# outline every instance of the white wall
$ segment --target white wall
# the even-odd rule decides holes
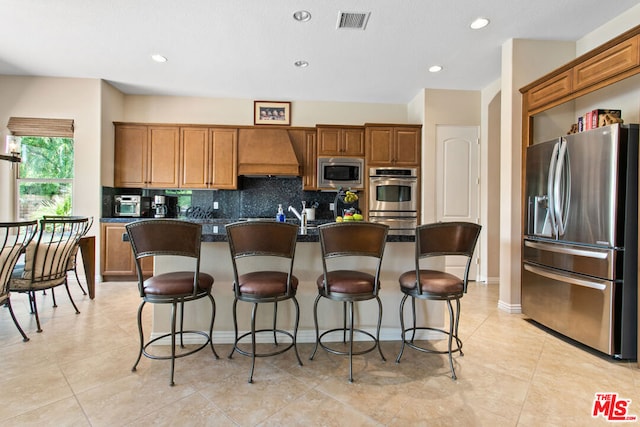
[[[480,126],[480,91],[475,91],[424,89],[424,111],[422,153],[422,223],[435,222],[437,218],[436,211],[436,129],[438,125]]]
[[[148,96],[136,96],[126,95],[124,101],[124,121],[133,122],[210,124],[233,125],[253,125],[253,100],[241,99],[223,99],[188,97]],[[312,127],[318,124],[362,125],[368,122],[399,123],[408,123],[407,106],[398,104],[379,104],[328,102],[294,101],[292,105],[291,112],[292,126]]]
[[[124,101],[125,95],[106,82],[102,82],[101,87],[101,143],[100,147],[101,155],[101,164],[102,162],[100,181],[104,186],[112,186],[114,178],[114,148],[115,130],[113,124],[114,121],[121,121],[124,116]]]
[[[576,43],[576,57],[581,55],[595,48],[616,37],[626,31],[638,25],[640,21],[640,3],[629,10],[606,23],[580,39]]]
[[[100,81],[92,79],[76,79],[6,76],[0,76],[0,124],[4,130],[9,117],[29,117],[73,119],[75,128],[74,135],[75,167],[74,173],[77,178],[74,183],[73,200],[73,214],[100,217],[101,204],[100,195],[100,172],[101,166],[100,135]],[[14,219],[15,207],[13,203],[13,180],[7,172],[7,162],[0,162],[2,180],[0,184],[0,211],[1,219],[9,221]],[[98,226],[96,222],[91,232],[97,234]]]
[[[501,197],[500,214],[500,284],[499,307],[505,311],[517,313],[521,311],[520,300],[520,287],[521,241],[522,231],[521,223],[522,165],[522,97],[518,89],[534,80],[573,59],[575,50],[575,44],[568,42],[517,40],[511,39],[504,43],[502,49],[501,123],[500,184]]]
[[[479,242],[480,264],[480,276],[488,283],[498,283],[500,260],[499,254],[500,240],[500,134],[501,106],[501,80],[499,79],[481,91],[481,106],[480,111],[481,115],[480,174],[481,191],[480,198],[480,216],[484,233]]]

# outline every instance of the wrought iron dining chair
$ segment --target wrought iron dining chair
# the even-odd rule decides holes
[[[157,360],[171,360],[170,385],[174,385],[175,360],[196,353],[209,345],[217,360],[218,356],[213,345],[212,334],[216,310],[215,300],[212,295],[213,277],[209,274],[200,271],[200,263],[202,224],[172,219],[148,219],[129,223],[125,225],[135,259],[139,292],[142,299],[138,309],[137,319],[140,344],[138,356],[131,370],[135,372],[142,356]],[[171,304],[171,331],[160,335],[145,342],[142,320],[143,307],[147,304]],[[185,303],[205,298],[209,299],[211,306],[211,318],[208,331],[184,330]],[[155,256],[155,261],[165,256],[178,257],[193,263],[193,269],[155,274],[145,280],[143,273],[142,259]],[[171,341],[171,355],[153,354],[148,347],[168,337]],[[195,348],[187,348],[184,344],[184,336],[188,336],[205,341],[195,344]],[[180,306],[180,327],[176,332],[176,321],[178,306]],[[181,352],[176,352],[176,339],[179,335]]]
[[[353,383],[353,356],[365,354],[377,348],[382,360],[386,361],[380,346],[379,339],[382,316],[382,304],[379,297],[380,283],[380,272],[388,231],[388,225],[368,222],[357,222],[353,223],[330,223],[319,226],[323,272],[317,279],[318,294],[314,303],[314,320],[316,332],[316,342],[309,360],[313,360],[319,346],[331,353],[339,355],[349,355],[349,381]],[[343,303],[343,327],[326,330],[320,335],[318,317],[318,304],[321,298]],[[375,335],[354,325],[354,303],[372,299],[376,299],[379,310]],[[344,350],[336,349],[335,345],[324,343],[322,339],[335,332],[343,332],[343,342],[348,347]],[[369,337],[374,344],[364,350],[354,350],[354,333]],[[348,257],[357,268],[345,269],[342,261]],[[348,344],[346,344],[346,332],[350,333]],[[349,315],[347,324],[347,305]]]
[[[15,267],[11,276],[9,288],[11,292],[28,293],[32,313],[36,315],[37,333],[42,331],[36,300],[36,292],[54,288],[63,284],[77,315],[80,313],[69,291],[66,272],[69,258],[86,227],[89,218],[75,218],[73,219],[39,219],[39,234],[26,246],[24,264],[19,263]],[[54,308],[57,306],[54,299]]]
[[[462,342],[458,335],[458,330],[460,314],[460,300],[467,291],[468,277],[472,258],[481,229],[481,225],[465,222],[441,222],[417,226],[415,236],[415,269],[402,273],[399,278],[400,288],[404,295],[400,304],[400,319],[402,334],[402,345],[396,360],[399,363],[404,351],[405,346],[427,353],[448,354],[452,379],[457,379],[454,367],[452,353],[459,352],[463,357]],[[449,330],[434,327],[416,326],[416,299],[446,301],[449,314]],[[459,256],[466,257],[466,264],[463,276],[459,277],[439,269],[421,267],[421,262],[436,257],[450,257]],[[434,331],[448,335],[448,344],[446,352],[419,345],[415,342],[415,333],[420,330]],[[413,326],[406,329],[403,315],[405,300],[411,296]],[[452,305],[453,300],[456,304],[455,311]],[[411,338],[406,337],[411,332]]]
[[[298,227],[292,224],[272,221],[246,221],[229,224],[226,227],[233,268],[234,292],[233,314],[235,335],[234,345],[229,356],[230,359],[235,352],[251,357],[251,368],[248,382],[252,384],[256,357],[266,357],[281,354],[293,348],[300,366],[303,366],[297,348],[297,332],[299,321],[299,307],[296,296],[299,280],[293,273],[293,267]],[[278,301],[292,300],[295,308],[293,333],[277,328]],[[288,337],[292,340],[287,346],[272,351],[258,352],[256,335],[264,332],[273,333],[274,344],[278,346],[277,333]],[[250,331],[239,336],[237,316],[237,306],[239,300],[253,304]],[[256,329],[256,316],[258,305],[265,303],[274,303],[273,324],[272,328]],[[247,337],[251,337],[251,349],[247,350],[241,347],[241,340]]]
[[[28,221],[0,223],[0,306],[4,305],[7,307],[15,325],[22,336],[24,341],[28,341],[29,339],[21,327],[14,313],[11,305],[9,285],[10,279],[15,266],[20,256],[37,232],[37,220]]]
[[[67,272],[73,272],[76,280],[84,296],[88,294],[82,285],[77,270],[77,257],[79,250],[80,243],[80,239],[78,239],[78,243],[73,249],[68,261],[67,268]],[[45,219],[67,219],[86,218],[79,216],[50,216],[46,215],[42,217]],[[94,218],[89,216],[86,228],[82,234],[81,238],[85,236],[93,225]],[[55,305],[55,295],[52,290],[54,302]]]

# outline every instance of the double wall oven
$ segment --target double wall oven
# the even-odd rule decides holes
[[[372,167],[369,171],[369,221],[386,224],[390,227],[389,234],[406,235],[414,234],[417,225],[418,195],[418,168]]]

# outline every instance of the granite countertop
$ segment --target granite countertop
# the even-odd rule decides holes
[[[227,238],[225,230],[225,225],[233,222],[249,220],[247,218],[227,219],[220,218],[218,219],[189,219],[179,218],[179,219],[196,222],[202,224],[203,228],[202,242],[226,242]],[[319,242],[317,226],[331,221],[324,220],[308,221],[308,227],[304,233],[300,229],[297,242]],[[388,235],[387,242],[415,242],[414,235]],[[127,218],[120,217],[116,218],[101,218],[100,223],[127,223],[145,218]],[[298,221],[288,220],[287,222],[298,224]]]

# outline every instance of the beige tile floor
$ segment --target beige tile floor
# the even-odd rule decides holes
[[[521,315],[509,315],[497,309],[498,285],[473,284],[462,301],[461,336],[464,341],[464,357],[454,357],[459,380],[451,380],[446,356],[422,354],[407,348],[400,364],[394,363],[400,344],[386,341],[382,346],[388,360],[383,364],[376,351],[354,359],[355,383],[347,382],[347,359],[320,351],[313,362],[308,360],[312,344],[299,344],[304,366],[298,366],[292,352],[258,360],[253,384],[247,384],[249,358],[237,355],[228,360],[229,345],[215,346],[222,358],[215,360],[210,351],[203,351],[176,362],[176,387],[168,387],[168,362],[143,359],[135,373],[130,370],[137,354],[137,335],[135,315],[139,300],[134,283],[100,283],[95,301],[81,295],[73,280],[71,287],[82,314],[75,315],[62,288],[57,291],[59,308],[52,309],[50,296],[39,297],[44,332],[38,335],[24,295],[13,295],[15,310],[31,341],[23,343],[5,308],[0,309],[1,425],[75,426],[164,425],[281,426],[285,425],[328,426],[486,425],[491,426],[577,426],[610,424],[601,417],[593,420],[591,413],[595,392],[617,392],[622,398],[631,399],[630,413],[640,416],[640,371],[635,363],[612,361],[559,339],[524,320]]]

